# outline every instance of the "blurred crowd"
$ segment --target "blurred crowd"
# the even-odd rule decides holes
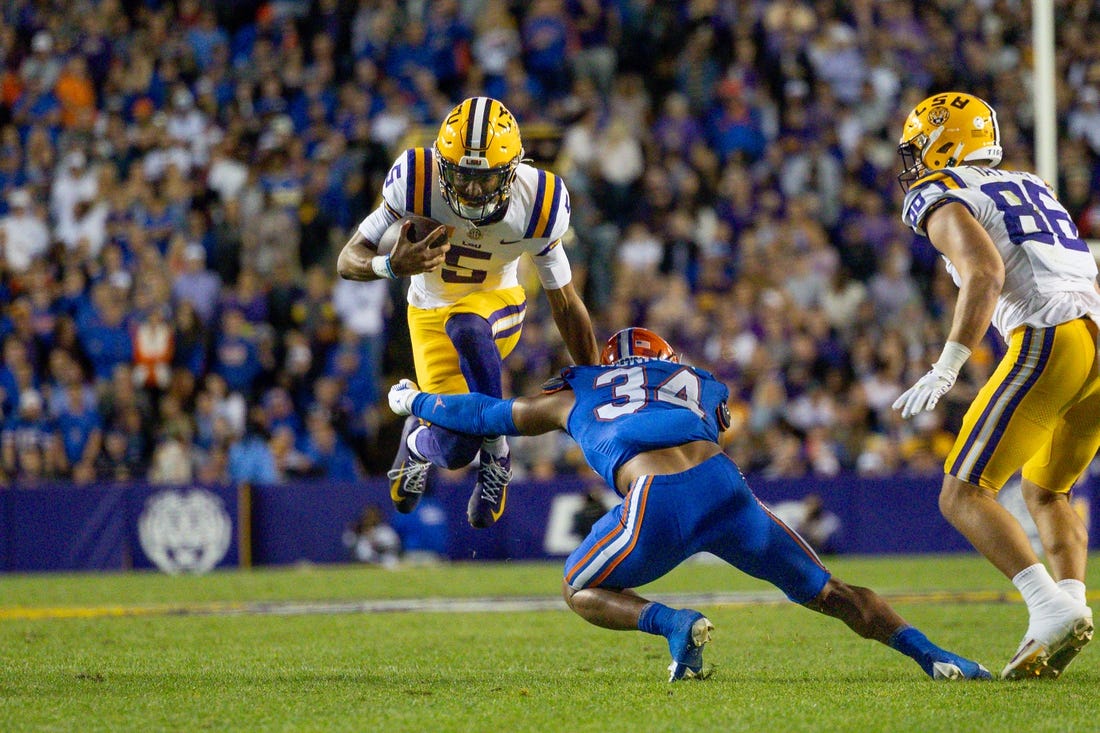
[[[905,113],[930,91],[957,88],[988,99],[998,111],[1006,166],[1034,168],[1030,4],[1011,0],[892,2],[875,1],[725,0],[292,0],[221,2],[198,0],[8,0],[0,6],[0,404],[0,476],[24,486],[54,479],[277,482],[301,476],[349,480],[386,471],[399,428],[383,406],[387,380],[412,374],[400,283],[340,281],[334,255],[375,201],[384,175],[404,144],[430,141],[445,112],[466,95],[495,95],[515,113],[538,164],[562,174],[572,194],[573,230],[566,246],[601,337],[630,324],[650,326],[731,386],[735,424],[725,447],[747,472],[770,475],[938,473],[963,409],[1004,348],[992,335],[938,410],[904,424],[889,405],[936,358],[946,333],[955,291],[932,248],[901,225],[896,140]],[[1056,2],[1060,196],[1085,236],[1100,237],[1100,7],[1088,0]],[[525,393],[566,363],[566,353],[528,272],[532,302],[520,347],[507,361],[510,393]],[[580,456],[566,435],[516,440],[513,466],[536,477],[582,470]]]

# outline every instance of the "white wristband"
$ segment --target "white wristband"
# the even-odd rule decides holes
[[[397,279],[390,263],[390,259],[389,255],[377,255],[372,258],[371,263],[372,270],[377,277],[384,279]]]
[[[957,374],[960,370],[971,354],[971,350],[959,343],[952,341],[946,342],[942,352],[935,366],[950,370]]]

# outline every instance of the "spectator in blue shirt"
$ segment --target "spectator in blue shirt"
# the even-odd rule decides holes
[[[228,309],[221,318],[222,332],[216,343],[214,351],[214,371],[224,379],[230,391],[240,393],[246,397],[251,396],[254,380],[263,372],[258,350],[252,339],[246,334],[246,323],[240,311],[236,309]]]
[[[73,475],[84,475],[93,468],[102,445],[102,426],[100,417],[97,411],[87,405],[83,384],[78,382],[70,384],[65,388],[67,400],[55,421],[56,431],[63,445],[65,458]]]
[[[567,91],[570,77],[568,68],[570,27],[560,0],[535,0],[522,25],[521,30],[525,55],[524,60],[529,71],[541,84],[548,94],[555,97]]]
[[[303,451],[313,464],[316,475],[324,479],[341,482],[351,482],[360,479],[360,474],[353,451],[341,440],[336,431],[327,419],[327,415],[324,411],[316,410],[308,418],[308,433]]]
[[[228,457],[228,474],[231,481],[238,483],[243,483],[267,485],[277,483],[278,477],[275,458],[267,442],[267,433],[258,421],[250,419],[244,436],[230,446]]]
[[[209,66],[214,57],[214,50],[218,45],[229,45],[229,37],[225,30],[218,26],[215,13],[208,9],[201,12],[198,23],[188,31],[186,37],[193,53],[193,58],[201,70],[206,70]]]
[[[56,465],[61,459],[56,433],[45,415],[43,398],[37,390],[27,389],[17,396],[18,413],[5,422],[0,434],[0,473],[9,480],[19,480],[25,477],[39,478],[56,474],[60,466]]]
[[[109,288],[98,301],[96,312],[98,317],[93,323],[81,325],[80,334],[81,343],[92,365],[94,375],[97,380],[109,380],[117,364],[132,362],[132,340],[125,319],[124,303]]]

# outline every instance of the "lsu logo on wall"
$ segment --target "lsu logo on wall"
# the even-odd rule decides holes
[[[139,539],[142,549],[150,560],[162,571],[170,574],[189,573],[203,574],[217,565],[226,555],[232,537],[232,522],[220,497],[199,487],[188,490],[166,490],[156,493],[148,499],[138,522]]]

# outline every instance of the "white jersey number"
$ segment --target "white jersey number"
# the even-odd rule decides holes
[[[594,380],[597,388],[611,385],[613,402],[601,405],[594,411],[600,420],[610,420],[637,412],[652,399],[688,409],[701,418],[705,415],[701,405],[701,385],[698,376],[686,367],[679,370],[658,386],[647,389],[645,385],[645,369],[641,366],[619,368],[602,373]]]

